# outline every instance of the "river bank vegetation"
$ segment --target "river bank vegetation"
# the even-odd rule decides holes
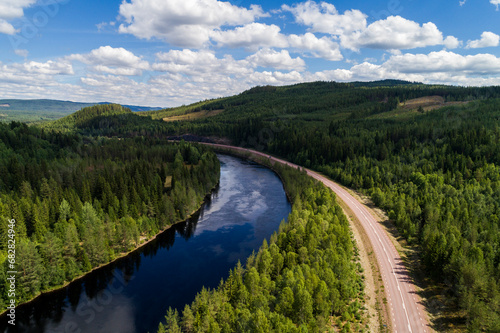
[[[303,166],[321,171],[337,181],[371,196],[376,205],[384,209],[409,244],[416,247],[426,276],[431,277],[434,284],[441,286],[441,294],[427,303],[427,309],[435,314],[435,330],[499,331],[500,324],[500,87],[470,87],[438,86],[392,80],[367,83],[314,82],[282,87],[256,87],[235,96],[205,101],[182,107],[149,112],[133,113],[125,108],[94,109],[44,125],[45,129],[56,129],[70,138],[75,135],[164,138],[186,135],[190,138],[217,137],[233,144],[268,152]],[[270,288],[262,290],[269,306],[261,309],[269,322],[277,308],[267,294]],[[301,327],[315,327],[277,313],[279,323],[294,323]],[[166,122],[161,119],[174,116],[187,120]],[[234,313],[241,306],[233,301],[231,311],[218,313]],[[202,111],[217,111],[215,115],[202,117]],[[252,258],[245,268],[249,272],[256,259]],[[190,311],[199,311],[193,304]],[[321,212],[312,211],[312,216]]]
[[[409,244],[417,246],[425,273],[440,287],[441,293],[427,302],[427,309],[435,314],[434,326],[437,330],[460,329],[471,331],[488,331],[500,329],[500,250],[499,245],[500,177],[500,87],[463,87],[431,86],[394,81],[368,84],[344,84],[320,82],[283,87],[257,87],[236,96],[195,105],[195,109],[224,109],[222,113],[209,118],[168,124],[164,132],[187,133],[203,136],[223,136],[234,144],[269,152],[301,165],[321,171],[341,183],[371,196],[376,205],[384,209]],[[164,117],[175,110],[151,112],[151,118]],[[426,101],[441,100],[440,105],[417,104]]]
[[[275,332],[324,332],[335,327],[343,332],[362,331],[365,327],[363,312],[363,282],[348,222],[340,207],[335,201],[335,195],[331,191],[302,172],[289,167],[276,165],[274,169],[280,174],[287,192],[294,202],[287,224],[283,221],[278,231],[273,234],[269,241],[264,241],[258,252],[248,258],[244,266],[239,263],[230,273],[229,278],[214,290],[202,290],[191,305],[186,305],[180,315],[177,310],[169,309],[166,318],[166,324],[160,323],[158,332]]]
[[[16,300],[23,303],[41,292],[59,287],[77,277],[130,251],[173,223],[186,219],[189,214],[198,208],[205,195],[217,184],[219,177],[219,163],[215,154],[204,147],[186,143],[173,144],[153,138],[117,139],[82,137],[76,134],[60,134],[14,122],[9,124],[0,124],[0,217],[0,279],[6,282],[7,263],[7,220],[15,219],[16,229],[16,269],[19,273],[16,282]],[[7,297],[7,287],[3,282],[0,286],[0,308],[5,309]]]

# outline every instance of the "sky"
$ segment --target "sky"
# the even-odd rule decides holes
[[[334,81],[341,82],[398,79],[428,83],[470,86],[500,85],[500,0],[392,0],[378,1],[360,0],[316,1],[234,0],[228,1],[204,0],[0,0],[0,99],[14,98],[27,99],[47,98],[83,102],[109,102],[147,106],[172,107],[207,99],[234,95],[257,85],[283,85],[315,81]]]

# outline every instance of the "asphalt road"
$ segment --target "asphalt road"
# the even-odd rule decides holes
[[[328,178],[308,169],[302,168],[312,177],[320,181],[335,192],[339,198],[349,207],[359,220],[372,244],[373,250],[377,258],[385,289],[390,315],[391,326],[393,332],[406,332],[410,333],[423,332],[431,332],[428,326],[427,316],[420,297],[416,294],[415,287],[409,275],[408,271],[404,265],[399,254],[383,228],[372,215],[367,207],[356,199],[342,187]],[[216,144],[208,144],[214,146],[249,152],[269,159],[274,162],[278,162],[284,164],[297,168],[298,166],[285,160],[279,159],[257,151],[231,146]]]

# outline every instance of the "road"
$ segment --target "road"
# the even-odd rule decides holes
[[[339,199],[343,201],[352,211],[360,222],[372,244],[373,250],[376,256],[384,284],[392,329],[393,332],[417,333],[418,332],[432,332],[427,321],[427,315],[422,304],[422,301],[416,291],[415,287],[403,262],[394,245],[389,238],[386,232],[369,211],[369,209],[355,198],[341,186],[326,177],[311,170],[300,167],[306,171],[308,175],[316,179],[334,191]],[[292,167],[297,168],[297,165],[281,159],[256,151],[239,147],[230,146],[218,144],[207,144],[212,146],[240,151],[247,152],[267,158],[274,162],[285,164]]]

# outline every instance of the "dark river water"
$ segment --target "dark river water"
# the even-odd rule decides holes
[[[140,332],[156,332],[159,322],[163,320],[169,306],[182,310],[202,287],[216,287],[222,278],[227,278],[229,270],[240,260],[244,263],[245,259],[278,229],[280,222],[287,217],[291,209],[280,180],[272,171],[253,163],[225,155],[219,155],[221,166],[220,185],[196,215],[186,222],[179,223],[163,233],[154,241],[126,257],[95,272],[59,291],[44,295],[33,302],[16,308],[16,329],[6,328],[7,317],[1,316],[1,332],[69,332],[74,333],[121,332],[125,333]]]

